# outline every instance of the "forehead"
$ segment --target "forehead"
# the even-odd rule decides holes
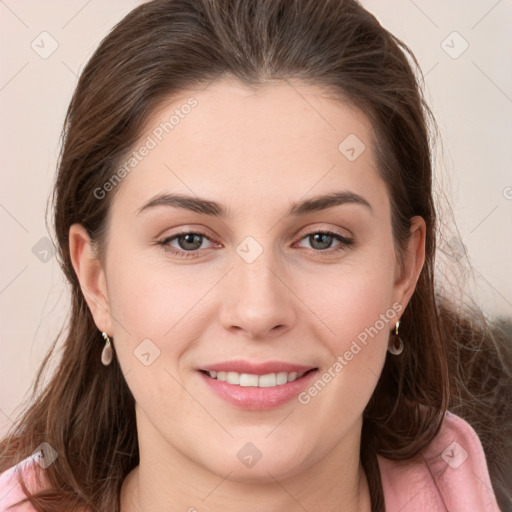
[[[361,111],[329,94],[322,88],[295,81],[280,81],[257,88],[245,86],[235,81],[220,80],[204,88],[184,91],[161,104],[147,120],[134,151],[140,153],[143,146],[151,147],[129,164],[116,200],[127,201],[134,207],[139,206],[153,194],[171,190],[205,197],[212,196],[225,202],[286,197],[296,200],[310,192],[315,194],[341,187],[360,192],[382,188],[373,153],[371,124]]]
[[[184,92],[167,102],[163,102],[146,123],[143,133],[153,133],[158,138],[166,139],[168,145],[173,145],[172,139],[180,138],[180,143],[187,141],[187,147],[194,146],[205,150],[214,143],[217,151],[230,150],[224,156],[228,158],[250,159],[267,156],[293,159],[294,155],[300,155],[306,152],[338,149],[339,143],[347,136],[351,134],[367,141],[371,134],[371,125],[365,115],[346,101],[342,101],[318,86],[307,85],[297,80],[276,81],[263,86],[249,87],[233,80],[224,79],[213,83],[204,88]],[[259,144],[264,144],[265,154],[260,150]],[[180,152],[177,143],[173,151]],[[195,107],[187,108],[193,100]],[[172,129],[166,124],[169,120],[172,125]],[[165,129],[162,134],[158,127]]]

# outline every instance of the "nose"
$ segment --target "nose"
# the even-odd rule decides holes
[[[224,327],[236,334],[241,332],[250,339],[264,340],[281,335],[293,326],[297,316],[295,308],[297,301],[284,272],[265,252],[252,263],[248,263],[241,258],[236,259],[235,264],[230,273],[226,286],[222,292],[224,296],[222,301],[221,320]]]

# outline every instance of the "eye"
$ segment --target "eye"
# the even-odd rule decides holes
[[[326,230],[319,230],[311,232],[302,238],[301,240],[307,239],[315,252],[326,252],[332,248],[329,252],[343,250],[354,244],[354,240],[332,231]],[[337,240],[339,244],[333,248],[331,247],[333,240]]]
[[[163,247],[166,252],[170,252],[177,256],[185,258],[196,257],[198,249],[200,249],[203,239],[212,240],[203,233],[197,232],[182,232],[169,237],[165,238],[157,243]],[[170,243],[174,241],[177,241],[179,246],[178,249]]]

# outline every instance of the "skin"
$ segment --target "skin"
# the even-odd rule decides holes
[[[158,108],[141,133],[140,142],[192,95],[199,104],[118,185],[111,208],[105,252],[100,262],[83,227],[77,224],[69,230],[73,264],[98,329],[110,335],[127,382],[135,398],[141,463],[126,477],[121,494],[121,512],[137,510],[152,511],[318,510],[371,511],[367,480],[359,460],[362,413],[375,388],[386,357],[389,335],[411,297],[424,261],[425,222],[414,216],[402,270],[393,246],[390,203],[386,187],[377,172],[371,144],[372,127],[361,111],[328,97],[323,89],[294,82],[276,82],[255,90],[223,78],[203,90],[187,91]],[[225,402],[208,389],[196,370],[203,365],[240,358],[258,362],[279,360],[318,367],[320,375],[329,369],[355,338],[398,302],[402,309],[306,406],[295,399],[270,411],[245,411]],[[136,213],[149,199],[162,192],[181,193],[217,201],[231,209],[234,216],[223,219],[164,205]],[[363,196],[372,207],[349,203],[294,218],[284,216],[293,202],[344,189]],[[182,230],[205,234],[194,247],[196,258],[182,259],[155,243]],[[327,229],[354,240],[354,244],[336,252],[339,240],[319,244],[306,235]],[[354,133],[367,147],[352,163],[338,149],[339,143]],[[148,367],[132,354],[142,340],[149,338],[161,353]],[[248,235],[257,241],[263,252],[250,264],[235,251]],[[250,441],[261,453],[261,459],[249,469],[237,458],[238,451]],[[188,251],[184,238],[168,242],[175,250]]]

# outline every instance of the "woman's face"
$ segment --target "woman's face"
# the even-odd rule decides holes
[[[157,466],[172,458],[220,475],[249,481],[291,476],[333,456],[350,459],[359,446],[362,413],[375,388],[385,360],[389,335],[410,297],[423,261],[423,223],[415,219],[411,241],[405,255],[405,271],[401,273],[392,239],[390,202],[385,184],[377,173],[369,123],[360,111],[324,96],[319,88],[291,82],[268,85],[256,91],[225,80],[175,98],[151,117],[124,168],[109,184],[94,192],[100,201],[115,189],[110,215],[104,266],[82,280],[97,327],[109,333],[128,385],[135,398],[140,450],[151,454]]]

